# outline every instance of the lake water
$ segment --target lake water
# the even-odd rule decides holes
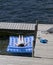
[[[39,20],[40,23],[53,23],[53,0],[0,0],[0,21],[3,22],[28,22],[35,23],[36,20]]]

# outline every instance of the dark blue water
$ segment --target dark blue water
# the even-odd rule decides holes
[[[0,22],[30,22],[35,23],[36,20],[39,20],[39,23],[53,23],[53,0],[0,0]]]

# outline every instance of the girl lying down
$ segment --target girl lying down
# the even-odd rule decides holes
[[[23,36],[20,36],[19,34],[18,43],[15,45],[18,46],[22,47],[28,45],[26,44],[25,44]]]

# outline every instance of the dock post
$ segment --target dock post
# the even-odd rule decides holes
[[[36,42],[37,33],[38,29],[38,21],[36,21],[36,23],[34,33],[34,37],[32,49],[32,57],[34,57],[34,53]]]

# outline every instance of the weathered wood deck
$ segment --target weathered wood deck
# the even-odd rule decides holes
[[[37,40],[35,50],[35,58],[30,57],[26,57],[16,56],[12,56],[0,55],[0,65],[53,65],[53,34],[43,34],[39,36],[43,36],[48,39],[48,43],[47,44],[43,44],[39,42],[38,37]],[[44,31],[48,29],[48,26],[49,26],[49,28],[52,27],[53,27],[53,25],[46,25],[42,25],[42,26],[40,26],[39,25],[39,30]],[[44,26],[44,28],[42,27],[43,26]]]
[[[11,35],[9,34],[13,35],[17,34],[15,35],[20,34],[28,34],[26,35],[30,34],[34,34],[35,26],[37,24],[25,23],[14,23],[4,22],[0,22],[0,35],[2,33],[6,33],[6,35]]]

